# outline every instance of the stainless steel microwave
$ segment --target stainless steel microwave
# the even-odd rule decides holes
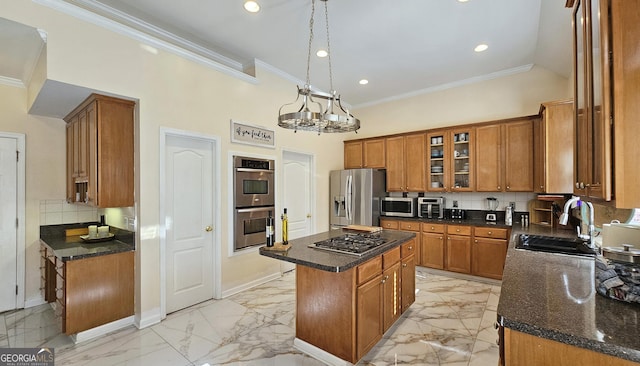
[[[384,216],[407,217],[417,217],[417,198],[401,197],[383,197],[381,201],[381,214]]]

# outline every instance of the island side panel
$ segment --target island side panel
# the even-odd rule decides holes
[[[296,265],[296,298],[297,302],[296,315],[296,337],[349,362],[357,362],[355,348],[355,304],[356,272],[354,268],[348,270],[344,272],[329,272],[301,265]]]

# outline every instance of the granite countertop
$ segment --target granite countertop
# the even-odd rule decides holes
[[[531,251],[514,248],[517,237],[522,233],[574,238],[576,234],[566,230],[554,230],[533,225],[528,228],[514,227],[511,237],[503,276],[500,299],[497,313],[500,324],[511,329],[640,363],[640,306],[603,297],[595,292],[594,277],[594,269],[595,263],[593,258]]]
[[[267,250],[262,246],[259,251],[261,255],[330,272],[343,272],[402,244],[415,237],[414,233],[392,230],[384,230],[380,232],[380,235],[388,240],[388,242],[361,256],[333,252],[309,247],[313,243],[349,233],[354,233],[351,230],[339,229],[329,231],[289,241],[290,249],[285,252],[280,252]]]
[[[84,227],[98,223],[83,223],[81,224],[51,225],[40,227],[40,242],[52,250],[55,256],[63,261],[76,260],[91,257],[130,251],[135,250],[134,237],[135,233],[110,226],[110,232],[115,235],[114,239],[109,241],[89,243],[84,241],[78,236],[65,236],[65,229]]]
[[[442,219],[434,219],[414,217],[415,218],[397,217],[385,216],[381,216],[381,220],[382,219],[401,221],[409,221],[427,223],[447,224],[452,225],[484,226],[489,227],[506,228],[511,229],[513,225],[505,225],[504,220],[495,222],[488,222],[482,218],[470,218],[462,220],[460,219],[450,219],[446,218]],[[514,223],[513,227],[520,226],[519,222],[515,224]]]

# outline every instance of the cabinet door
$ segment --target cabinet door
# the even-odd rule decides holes
[[[386,141],[386,147],[387,155],[386,153],[387,187],[387,191],[397,191],[401,192],[406,191],[405,179],[404,140],[404,136],[402,136],[387,138]]]
[[[451,271],[465,273],[471,273],[471,237],[465,236],[448,235],[446,239],[446,269]]]
[[[443,192],[447,190],[450,185],[449,179],[448,178],[450,174],[450,164],[446,164],[449,160],[449,149],[446,148],[449,146],[447,131],[436,131],[427,134],[426,141],[428,143],[427,154],[427,165],[426,169],[428,178],[426,184],[426,190],[433,192]]]
[[[405,172],[406,190],[412,192],[424,192],[425,188],[426,144],[426,134],[413,134],[405,136]]]
[[[78,178],[80,171],[80,129],[79,118],[80,117],[76,116],[71,123],[73,131],[73,165],[72,163],[73,169],[73,178]]]
[[[363,148],[362,141],[344,141],[344,169],[363,168]]]
[[[477,141],[476,146],[476,191],[481,191],[494,192],[503,190],[502,179],[502,169],[501,144],[502,140],[501,133],[501,124],[495,124],[478,127],[476,127],[476,137]]]
[[[421,258],[421,246],[422,237],[421,239],[420,229],[421,225],[420,222],[410,221],[400,221],[400,230],[414,232],[416,235],[416,237],[410,241],[402,245],[402,256],[403,258],[411,254],[415,255],[416,260],[416,264],[421,265],[420,256]]]
[[[88,162],[87,167],[88,171],[87,190],[87,195],[86,200],[88,204],[93,206],[97,205],[96,198],[98,194],[97,187],[97,176],[98,164],[97,155],[98,151],[97,140],[97,121],[96,104],[92,103],[86,108],[87,124],[87,146],[88,154],[87,158]]]
[[[432,268],[441,269],[445,269],[445,238],[444,234],[438,233],[427,233],[423,232],[421,236],[422,238],[422,265]]]
[[[573,193],[574,171],[573,166],[575,133],[573,117],[573,105],[571,100],[543,103],[541,121],[534,121],[534,188],[536,193]]]
[[[504,135],[505,157],[505,191],[520,192],[533,192],[533,120],[523,120],[525,121],[505,123],[504,127],[505,131]]]
[[[546,158],[545,135],[546,129],[545,127],[548,113],[546,108],[543,107],[541,120],[534,123],[533,129],[534,147],[534,193],[546,193],[546,173],[545,164]],[[571,162],[570,166],[572,166]]]
[[[473,191],[475,187],[474,149],[476,136],[474,127],[465,129],[455,129],[449,132],[449,138],[451,141],[451,148],[449,153],[450,169],[451,174],[449,179],[450,185],[449,190],[454,192]]]
[[[507,240],[483,238],[481,237],[476,237],[473,244],[472,253],[473,263],[472,274],[495,279],[502,279],[502,275],[507,251]]]
[[[363,356],[381,339],[383,332],[383,314],[382,310],[383,304],[383,295],[382,274],[357,288],[357,317],[356,321],[357,325],[357,337],[356,341],[357,355],[357,360]]]
[[[396,220],[392,220],[381,218],[380,221],[380,226],[384,228],[384,229],[397,230],[399,229],[399,222]]]
[[[415,268],[415,255],[411,255],[406,257],[401,260],[401,310],[403,314],[415,301],[415,279],[416,275]]]
[[[397,262],[382,273],[383,300],[383,332],[389,329],[392,324],[398,319],[401,313],[401,305],[400,262]]]
[[[66,127],[66,170],[67,174],[66,185],[66,190],[67,202],[71,203],[76,201],[75,194],[74,167],[74,143],[73,126],[70,122]]]
[[[78,152],[77,150],[78,158],[78,169],[77,174],[79,178],[86,181],[88,173],[88,157],[89,153],[88,134],[88,126],[87,115],[84,111],[78,114],[78,121],[76,122],[78,125],[78,136],[76,137],[78,145]]]
[[[379,139],[365,140],[363,143],[363,158],[364,164],[362,165],[366,168],[385,168],[386,150],[385,139]]]

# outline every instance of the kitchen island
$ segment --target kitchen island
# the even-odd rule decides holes
[[[502,364],[507,366],[584,365],[636,365],[640,360],[640,306],[606,298],[596,293],[594,281],[594,269],[595,263],[593,258],[522,250],[514,247],[520,233],[564,237],[576,237],[571,231],[550,229],[534,226],[529,228],[514,228],[509,245],[497,314],[501,332],[501,352]]]
[[[392,230],[384,230],[379,233],[384,242],[361,256],[327,251],[311,247],[316,242],[339,237],[353,231],[338,229],[290,241],[287,252],[274,251],[264,247],[260,248],[260,254],[296,264],[296,338],[293,345],[300,350],[331,365],[346,365],[355,364],[378,342],[389,328],[415,300],[415,234]]]

